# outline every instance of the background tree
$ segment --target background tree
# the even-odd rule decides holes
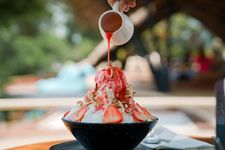
[[[52,0],[48,1],[44,0],[31,0],[33,1],[22,0],[18,1],[14,0],[9,1],[5,0],[0,0],[0,70],[0,96],[2,92],[4,85],[9,81],[10,77],[14,75],[33,74],[37,74],[41,72],[51,72],[51,66],[55,63],[63,63],[68,60],[78,61],[87,56],[88,52],[90,52],[97,42],[99,38],[97,37],[95,31],[84,30],[80,30],[70,9],[64,1],[56,0]]]

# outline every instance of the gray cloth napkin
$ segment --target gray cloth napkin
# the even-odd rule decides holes
[[[215,149],[213,145],[209,144],[208,143],[193,139],[176,133],[164,127],[158,125],[158,126],[155,127],[153,131],[149,133],[147,137],[143,140],[141,144],[147,147],[157,149],[167,149],[165,148],[173,149],[177,149],[194,150],[199,150],[197,149],[206,150],[213,150]]]

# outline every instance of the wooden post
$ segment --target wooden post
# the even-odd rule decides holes
[[[149,66],[152,71],[155,81],[157,89],[158,90],[162,92],[169,92],[170,90],[170,81],[168,67],[167,65],[163,66],[162,67],[158,69],[159,68],[154,68],[154,66],[148,61],[149,62]],[[132,39],[132,41],[134,44],[135,45],[137,54],[141,56],[146,56],[148,54],[148,50],[144,44],[142,39],[141,38],[140,33],[136,30]]]
[[[137,54],[143,57],[148,54],[148,51],[146,47],[143,43],[143,40],[142,40],[139,32],[138,29],[135,29],[132,39],[131,38],[132,44],[133,42],[137,53]]]

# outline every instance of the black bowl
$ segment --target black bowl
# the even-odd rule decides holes
[[[157,118],[152,121],[148,122],[138,123],[123,123],[119,124],[89,123],[83,123],[70,121],[63,118],[64,119],[62,119],[65,125],[70,131],[73,135],[86,149],[91,150],[129,150],[133,149],[144,139],[146,135],[150,132],[157,122]]]

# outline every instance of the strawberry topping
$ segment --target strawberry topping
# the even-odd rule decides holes
[[[145,113],[141,112],[136,109],[132,111],[132,115],[134,120],[138,122],[142,122],[147,121],[149,120],[149,116]]]
[[[102,104],[98,106],[96,106],[96,111],[103,110],[104,110],[104,105]]]
[[[86,106],[83,106],[73,114],[70,116],[71,119],[75,121],[80,122],[87,111],[88,109],[89,108],[85,105]]]
[[[121,100],[126,100],[125,98],[127,87],[127,83],[126,78],[122,70],[118,68],[114,67],[107,67],[107,68],[102,70],[98,72],[95,78],[96,86],[97,91],[99,88],[104,86],[105,85],[109,86],[113,91],[114,94],[117,99],[123,101]]]
[[[106,109],[104,113],[103,122],[106,123],[118,123],[122,122],[123,118],[122,114],[118,109],[118,108],[112,105],[107,108]]]
[[[63,116],[63,118],[66,117],[69,112],[68,110]]]
[[[144,107],[142,107],[137,103],[135,104],[136,108],[133,108],[132,111],[132,115],[135,121],[136,120],[138,122],[142,122],[150,120],[152,116]]]
[[[149,111],[145,108],[140,106],[139,104],[136,105],[139,105],[139,106],[144,113],[148,115],[149,115],[150,118],[152,116]]]

